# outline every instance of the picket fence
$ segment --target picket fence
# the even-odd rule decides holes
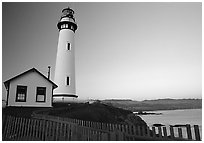
[[[119,124],[113,124],[96,122],[86,121],[76,119],[56,117],[47,115],[33,114],[33,118],[24,118],[20,117],[8,116],[4,117],[5,122],[3,123],[2,138],[4,140],[25,140],[32,141],[30,140],[47,141],[106,141],[126,141],[147,140],[151,141],[158,140],[164,141],[168,140],[201,140],[198,125],[194,125],[195,139],[192,138],[191,126],[187,124],[186,126],[188,139],[183,137],[182,129],[178,128],[179,137],[174,136],[174,127],[170,126],[169,129],[171,134],[167,134],[167,127],[152,127],[151,129],[147,126],[138,126]]]

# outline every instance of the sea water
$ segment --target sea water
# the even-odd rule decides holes
[[[166,126],[180,124],[184,125],[186,124],[190,124],[193,128],[193,125],[199,125],[200,135],[202,135],[202,109],[186,109],[182,110],[166,110],[150,111],[148,112],[161,113],[163,114],[156,115],[152,114],[146,115],[139,115],[147,124],[148,126],[152,127],[153,124],[162,124]],[[183,135],[184,138],[187,138],[186,128],[184,127],[182,127]],[[192,127],[192,134],[193,138],[195,138],[194,134],[194,130]],[[177,130],[175,127],[175,135],[178,136]]]

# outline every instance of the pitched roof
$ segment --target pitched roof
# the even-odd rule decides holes
[[[11,81],[21,76],[31,72],[35,72],[39,74],[40,76],[44,78],[53,85],[54,89],[55,88],[59,87],[53,82],[41,73],[36,69],[34,68],[31,69],[26,71],[8,80],[4,82],[5,87],[7,88]]]

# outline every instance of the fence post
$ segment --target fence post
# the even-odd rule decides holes
[[[33,136],[30,138],[35,139],[36,137],[36,132],[37,134],[36,129],[36,119],[34,119],[34,125]]]
[[[24,128],[23,129],[24,131],[23,136],[27,137],[25,136],[27,136],[28,128],[28,118],[25,118],[24,122],[23,123]]]
[[[104,123],[104,129],[107,130],[108,130],[108,124],[106,123]]]
[[[188,139],[191,140],[192,140],[192,137],[191,128],[190,124],[186,124],[187,134]]]
[[[31,122],[31,119],[26,119],[28,120],[27,123],[27,127],[26,125],[27,131],[26,132],[26,136],[29,136],[30,132],[31,124],[30,126]]]
[[[49,127],[48,123],[50,122],[46,121],[45,124],[45,138],[46,142],[49,138],[48,139],[49,135]]]
[[[97,129],[101,129],[102,127],[102,123],[98,122],[95,122],[95,128]]]
[[[58,140],[61,141],[62,141],[62,124],[64,123],[59,122],[59,126],[58,130],[59,128],[58,132],[59,132],[58,136]]]
[[[97,131],[97,141],[100,141],[100,131]]]
[[[77,125],[71,125],[71,130],[72,134],[71,139],[73,141],[77,141]]]
[[[97,132],[94,132],[92,136],[92,141],[97,141]]]
[[[170,126],[170,134],[171,138],[174,138],[174,131],[173,126]]]
[[[99,123],[98,121],[99,128],[97,129],[103,129],[104,126],[103,123]]]
[[[6,131],[5,128],[7,124],[6,125],[7,121],[7,115],[3,115],[2,113],[2,142],[4,139],[4,134],[5,136],[4,131]]]
[[[140,132],[140,136],[145,136],[143,135],[144,131],[143,126],[140,125],[139,128]]]
[[[138,135],[137,125],[134,125],[133,127],[134,135]]]
[[[103,131],[104,127],[104,123],[101,123],[101,128]]]
[[[67,123],[63,123],[63,137],[65,142],[67,138],[66,139],[67,132],[66,127]]]
[[[118,130],[121,131],[122,127],[121,129],[121,124],[118,124]]]
[[[111,128],[109,123],[107,123],[108,131],[111,131]]]
[[[136,127],[138,137],[139,136],[141,136],[141,130],[140,125],[137,125]]]
[[[117,132],[118,137],[118,141],[123,141],[124,136],[123,131],[122,133],[119,129]]]
[[[158,128],[159,139],[160,138],[162,138],[162,130],[160,125]]]
[[[77,137],[77,141],[82,141],[83,139],[83,127],[77,126],[76,127],[76,131]]]
[[[108,141],[108,133],[102,133],[102,141]]]
[[[194,125],[195,138],[198,142],[199,141],[201,140],[200,136],[199,127],[198,125]]]
[[[114,128],[115,130],[119,130],[118,125],[119,124],[114,124]]]
[[[63,138],[65,142],[66,139],[66,123],[63,123]]]
[[[52,121],[50,124],[52,129],[51,133],[52,137],[52,141],[54,141],[56,136],[56,125],[55,127],[56,123],[57,122]]]
[[[14,132],[15,123],[15,119],[12,115],[11,126],[9,137],[10,139],[13,135],[14,133],[13,130]]]
[[[116,141],[116,133],[114,132],[110,132],[110,141]]]
[[[152,128],[152,137],[155,138],[156,137],[156,133],[154,125]]]
[[[67,138],[70,142],[71,140],[71,125],[69,123],[67,126]]]
[[[117,128],[116,124],[113,124],[113,131],[117,130]]]
[[[8,132],[7,136],[8,134],[7,139],[9,139],[12,133],[13,125],[13,117],[12,116],[8,116],[10,117],[9,129]]]
[[[88,127],[92,127],[92,121],[89,121],[90,126]]]
[[[109,129],[110,127],[109,131],[113,131],[112,128],[113,130],[112,126],[113,127],[111,123],[109,123]]]
[[[28,137],[31,137],[33,132],[33,122],[34,124],[33,119],[30,119],[29,126],[30,124]]]
[[[130,131],[130,134],[133,135],[134,135],[133,126],[134,125],[129,125],[130,129],[129,127]]]
[[[150,130],[148,126],[146,127],[147,131],[147,137],[150,137]]]
[[[167,136],[167,131],[166,127],[163,127],[163,132],[165,139]]]
[[[182,127],[181,129],[179,126],[178,131],[179,138],[183,138],[182,131]]]
[[[43,141],[42,137],[43,139],[42,134],[43,130],[42,132],[43,125],[43,122],[40,118],[39,121],[39,138],[42,142]],[[29,126],[29,121],[28,124]],[[28,127],[28,126],[27,125],[27,127]]]
[[[33,139],[37,139],[38,137],[38,120],[37,119],[33,119],[35,120],[35,127]]]
[[[21,136],[22,124],[23,120],[22,122],[23,118],[18,118],[18,126],[16,130],[17,132],[17,136],[16,140],[20,140]],[[23,134],[22,133],[22,135],[23,135]]]
[[[2,141],[5,141],[7,136],[7,132],[9,131],[9,127],[10,123],[9,125],[10,120],[10,116],[5,115],[6,117],[4,121],[4,125],[5,123],[4,128],[1,129],[3,129],[2,132],[3,132]]]
[[[141,128],[142,126],[142,135],[145,136],[146,136],[146,126],[142,125]]]
[[[121,124],[121,131],[124,132],[125,128],[124,130],[124,126],[125,125]]]
[[[129,125],[125,125],[126,133],[130,134],[129,129]]]
[[[26,137],[27,136],[28,128],[28,119],[27,117],[24,123],[23,122],[25,129],[24,128],[25,131],[24,136]]]
[[[97,128],[96,123],[97,122],[92,122],[92,127],[96,129]]]
[[[129,134],[130,134],[129,129],[129,125],[127,125],[129,124],[125,125],[126,133]]]
[[[56,122],[55,127],[56,128],[55,141],[58,141],[59,135],[59,122]]]

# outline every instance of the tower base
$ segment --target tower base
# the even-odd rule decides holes
[[[78,101],[76,100],[78,96],[77,95],[69,94],[54,94],[53,97],[53,103],[75,103]]]
[[[72,94],[54,94],[53,97],[73,97],[77,98],[79,96]]]

